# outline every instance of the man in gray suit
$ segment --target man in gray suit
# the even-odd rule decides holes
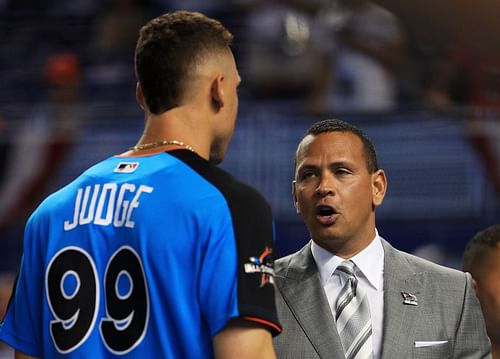
[[[350,124],[339,120],[327,120],[316,123],[308,130],[298,146],[295,159],[295,179],[293,183],[293,196],[296,208],[309,230],[312,240],[298,252],[280,259],[275,262],[278,314],[284,330],[274,341],[278,359],[332,358],[398,358],[491,358],[490,348],[480,307],[473,289],[470,275],[440,266],[395,249],[378,234],[375,224],[375,208],[382,204],[388,184],[384,171],[378,168],[375,150],[370,140],[362,131]]]

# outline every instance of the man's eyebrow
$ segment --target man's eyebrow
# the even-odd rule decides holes
[[[313,164],[304,164],[300,165],[300,163],[297,167],[297,170],[300,171],[310,169],[317,169],[318,167],[317,165]]]
[[[341,160],[337,161],[335,161],[329,164],[329,166],[338,167],[345,167],[352,166],[353,164],[352,162]]]
[[[353,169],[355,166],[355,164],[351,162],[343,160],[338,160],[340,161],[335,161],[330,163],[326,166],[330,169],[344,168]],[[320,166],[312,163],[302,163],[304,164],[299,164],[296,168],[296,174],[299,174],[305,172],[303,171],[312,170],[317,170],[321,167]]]

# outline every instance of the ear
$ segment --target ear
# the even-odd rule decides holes
[[[381,205],[384,199],[387,187],[387,181],[384,170],[379,169],[372,174],[372,201],[373,207],[377,207],[377,206]]]
[[[142,89],[142,88],[139,83],[140,82],[137,82],[136,87],[136,100],[140,107],[144,110],[145,108],[145,104],[144,95]]]
[[[301,213],[300,210],[299,204],[297,199],[296,190],[296,182],[294,179],[292,182],[292,194],[295,210],[296,208],[296,213],[299,214]]]
[[[211,87],[211,97],[212,103],[214,107],[217,111],[221,109],[224,105],[225,104],[225,100],[224,83],[223,84],[224,79],[224,75],[220,72],[214,79],[212,82]]]

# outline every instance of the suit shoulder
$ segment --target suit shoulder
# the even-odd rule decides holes
[[[276,260],[275,259],[274,265],[275,275],[280,276],[284,276],[291,260],[298,254],[294,253],[280,258]]]
[[[315,264],[310,249],[310,243],[308,243],[298,251],[278,259],[274,262],[275,268],[275,273],[276,277],[290,277],[288,276],[296,277],[297,275],[300,277],[304,274],[309,274],[315,271]]]

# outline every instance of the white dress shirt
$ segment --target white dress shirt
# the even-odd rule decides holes
[[[358,279],[358,285],[363,287],[368,297],[372,323],[372,333],[373,359],[379,359],[381,354],[381,350],[383,327],[383,283],[384,261],[384,251],[377,231],[376,236],[368,246],[359,253],[350,259],[356,264],[356,269],[355,274]],[[334,271],[337,267],[344,259],[335,255],[319,246],[313,240],[311,247],[312,254],[319,271],[321,283],[325,291],[332,313],[335,319],[335,304],[338,296],[345,282],[344,276]]]

